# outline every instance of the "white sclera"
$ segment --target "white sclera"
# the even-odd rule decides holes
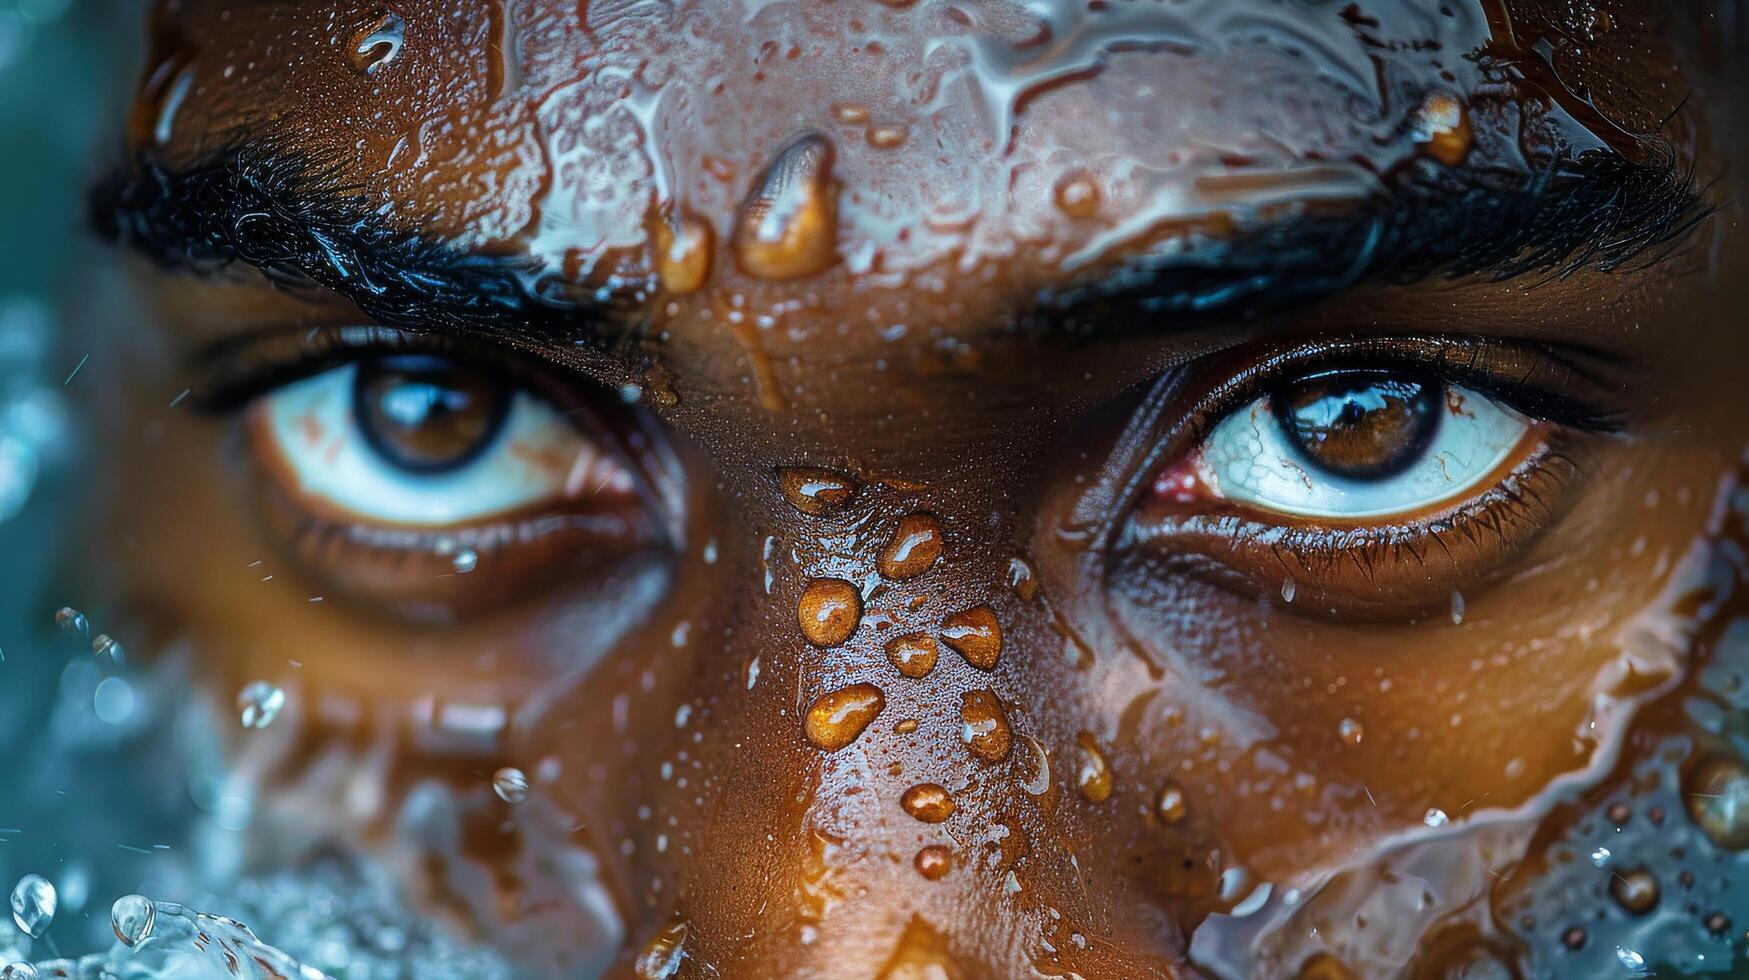
[[[401,469],[375,451],[357,425],[352,396],[357,366],[346,365],[283,387],[262,399],[263,430],[303,495],[366,521],[389,525],[443,527],[469,523],[550,500],[631,491],[630,474],[581,435],[547,403],[525,392],[515,392],[500,431],[478,456],[453,471],[426,475]]]
[[[1532,425],[1528,419],[1487,396],[1453,385],[1446,390],[1446,411],[1422,456],[1397,475],[1373,481],[1347,478],[1318,469],[1297,449],[1272,410],[1269,397],[1260,398],[1219,422],[1204,442],[1199,457],[1199,477],[1225,499],[1262,510],[1308,518],[1342,520],[1388,517],[1418,512],[1445,503],[1458,503],[1478,493],[1481,484],[1510,458]]]

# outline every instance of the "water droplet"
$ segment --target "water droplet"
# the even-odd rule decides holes
[[[684,295],[697,291],[708,281],[711,269],[715,233],[710,224],[700,217],[683,211],[670,220],[663,219],[656,221],[657,271],[664,289],[672,295]]]
[[[736,224],[735,253],[741,268],[750,275],[769,280],[788,280],[817,274],[837,262],[837,188],[831,176],[834,152],[828,139],[818,134],[806,134],[785,147],[763,174],[757,187],[743,205]]]
[[[853,685],[822,695],[809,709],[804,721],[804,730],[809,741],[828,752],[836,752],[852,744],[884,708],[884,694],[878,687],[866,683]]]
[[[1029,603],[1037,595],[1038,585],[1034,569],[1023,557],[1010,558],[1007,580],[1009,586],[1016,596]]]
[[[839,645],[848,639],[856,630],[862,615],[861,597],[854,585],[841,579],[822,578],[810,581],[804,591],[798,607],[798,621],[803,635],[810,644],[823,648]]]
[[[1363,726],[1357,721],[1344,717],[1339,723],[1338,731],[1339,737],[1343,743],[1352,746],[1357,746],[1362,743],[1365,734]]]
[[[935,667],[938,656],[938,646],[933,638],[922,632],[895,638],[886,644],[885,651],[889,660],[902,676],[917,679],[927,676]]]
[[[119,665],[125,662],[125,652],[122,645],[106,634],[99,634],[91,640],[91,648],[94,654],[108,659],[114,664]]]
[[[54,887],[47,879],[37,874],[27,874],[18,881],[11,893],[10,901],[13,918],[17,928],[33,938],[41,938],[52,923],[57,910],[57,896]]]
[[[813,516],[823,516],[843,508],[855,494],[859,485],[850,477],[826,469],[800,467],[779,469],[778,476],[780,488],[789,504],[798,511]]]
[[[942,530],[938,521],[929,514],[910,514],[903,518],[876,560],[880,575],[890,580],[906,580],[918,577],[928,571],[941,556],[944,549]]]
[[[1109,799],[1113,791],[1114,778],[1106,759],[1092,736],[1083,732],[1078,738],[1080,752],[1076,775],[1077,787],[1083,798],[1093,803],[1102,803]]]
[[[1074,170],[1059,179],[1054,188],[1054,202],[1059,211],[1070,218],[1079,219],[1090,219],[1098,214],[1103,194],[1099,183],[1090,173],[1083,170]]]
[[[1612,876],[1610,883],[1611,895],[1622,908],[1632,914],[1645,914],[1655,906],[1659,898],[1660,890],[1655,877],[1648,870],[1641,868],[1622,874]]]
[[[909,718],[902,720],[895,724],[893,731],[898,734],[911,734],[918,730],[919,726],[918,720],[914,718]]]
[[[667,980],[677,975],[685,958],[685,944],[688,933],[688,927],[685,921],[675,918],[666,923],[649,941],[635,962],[635,971],[640,980]]]
[[[1455,167],[1463,163],[1471,148],[1474,138],[1473,129],[1466,109],[1456,97],[1448,93],[1436,92],[1428,95],[1417,111],[1414,126],[1416,141],[1422,152],[1444,166]]]
[[[986,671],[994,669],[1000,656],[1002,641],[1000,626],[994,614],[988,607],[980,606],[949,616],[944,622],[940,631],[942,640],[973,666]]]
[[[1282,599],[1285,603],[1292,604],[1296,598],[1297,592],[1297,581],[1289,575],[1283,579],[1280,592]]]
[[[355,34],[350,59],[354,68],[368,75],[373,74],[394,61],[402,49],[405,38],[405,21],[398,15],[391,12],[383,14],[376,20]]]
[[[155,907],[151,901],[140,895],[134,894],[120,897],[111,906],[111,926],[119,941],[130,948],[135,947],[151,935],[156,919]]]
[[[1749,771],[1740,763],[1728,757],[1718,756],[1705,760],[1692,771],[1686,785],[1685,799],[1691,818],[1716,845],[1732,850],[1749,849]]]
[[[244,728],[263,729],[273,722],[285,705],[286,697],[282,689],[268,681],[255,681],[245,686],[238,694],[236,703]]]
[[[1612,855],[1611,851],[1606,847],[1599,846],[1592,851],[1590,855],[1590,860],[1594,867],[1601,869],[1605,867],[1609,862]]]
[[[1615,951],[1618,961],[1629,970],[1638,971],[1644,968],[1645,964],[1644,957],[1636,951],[1622,946],[1616,946]]]
[[[1426,826],[1432,828],[1440,828],[1449,824],[1450,818],[1444,811],[1438,808],[1429,808],[1424,815],[1423,821]]]
[[[54,618],[55,626],[64,631],[77,631],[89,634],[89,624],[87,619],[82,613],[70,607],[63,607],[55,613]]]
[[[1450,612],[1451,620],[1454,625],[1462,625],[1466,612],[1466,602],[1461,592],[1452,592]]]
[[[452,564],[456,572],[460,574],[466,574],[475,570],[478,565],[479,556],[474,548],[464,547],[457,550],[452,557]]]
[[[874,148],[885,150],[895,149],[901,146],[908,140],[909,127],[898,124],[884,124],[869,127],[866,131],[866,138],[869,145]]]
[[[839,121],[848,125],[860,125],[865,124],[871,119],[871,113],[868,106],[858,103],[837,103],[832,108],[833,116]]]
[[[1012,733],[1008,720],[999,700],[993,692],[985,689],[962,693],[961,716],[962,720],[961,733],[962,740],[976,757],[986,763],[1000,762],[1008,756],[1012,746]]]
[[[925,783],[912,786],[903,793],[900,806],[913,818],[926,823],[940,823],[949,818],[956,808],[950,794],[944,787],[934,783]]]
[[[24,962],[17,962],[0,967],[0,980],[35,980],[40,976],[34,965]]]
[[[1175,784],[1169,782],[1160,789],[1155,802],[1155,812],[1163,824],[1170,826],[1181,822],[1187,814],[1187,802],[1183,790]]]
[[[914,859],[914,865],[919,874],[929,881],[937,881],[946,876],[951,869],[953,856],[947,847],[940,845],[929,845],[920,849]]]
[[[492,787],[497,796],[508,804],[521,804],[528,796],[529,782],[525,773],[517,767],[504,767],[497,770],[492,776]]]

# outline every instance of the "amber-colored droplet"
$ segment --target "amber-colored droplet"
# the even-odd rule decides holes
[[[685,295],[696,291],[708,281],[711,268],[714,234],[709,222],[683,211],[671,220],[662,219],[656,222],[657,271],[664,289],[672,295]]]
[[[1187,812],[1187,804],[1185,795],[1180,787],[1173,783],[1168,782],[1162,788],[1156,798],[1155,812],[1164,825],[1174,825],[1183,820]]]
[[[1076,773],[1076,785],[1083,798],[1093,803],[1102,803],[1109,799],[1113,792],[1114,778],[1108,763],[1093,736],[1083,732],[1078,738],[1079,758]]]
[[[777,155],[742,208],[736,224],[735,253],[741,268],[751,276],[777,281],[806,277],[823,271],[837,261],[837,188],[831,174],[834,155],[831,143],[822,135],[813,132],[796,139]]]
[[[809,643],[822,648],[835,646],[842,643],[852,635],[859,624],[862,613],[861,597],[853,583],[838,579],[823,578],[810,581],[804,590],[798,608],[798,620],[802,633]]]
[[[849,476],[825,469],[809,467],[795,467],[778,470],[779,486],[788,503],[798,511],[813,516],[823,516],[841,509],[851,500],[858,488],[857,482]]]
[[[1098,181],[1085,170],[1074,170],[1060,178],[1054,188],[1054,198],[1057,208],[1066,216],[1077,219],[1087,219],[1098,215],[1102,197],[1102,192]]]
[[[909,134],[909,127],[902,125],[891,124],[871,126],[866,130],[866,139],[870,146],[879,149],[894,149],[900,147],[907,141]]]
[[[1466,109],[1456,97],[1448,93],[1436,92],[1428,95],[1417,111],[1415,127],[1417,142],[1424,153],[1446,167],[1455,167],[1461,164],[1468,155],[1474,140],[1473,128]]]
[[[1647,913],[1657,904],[1660,892],[1656,879],[1648,870],[1641,868],[1626,873],[1612,875],[1610,883],[1611,895],[1622,908],[1632,914],[1638,915]]]
[[[837,103],[832,108],[833,115],[839,122],[849,125],[859,125],[867,123],[872,116],[868,106],[858,103]]]
[[[1000,656],[1002,641],[1000,626],[993,612],[988,607],[981,606],[948,616],[940,630],[943,641],[973,666],[986,671],[994,669]]]
[[[1328,953],[1317,953],[1306,960],[1298,973],[1298,980],[1355,980],[1354,975],[1339,959]]]
[[[902,676],[915,679],[927,676],[935,667],[938,656],[937,642],[927,634],[917,633],[895,638],[887,643],[885,649],[889,660]]]
[[[686,921],[676,918],[671,920],[651,938],[635,962],[636,975],[644,980],[667,980],[677,975],[685,957],[684,945],[688,934],[688,927]]]
[[[908,814],[918,820],[927,823],[939,823],[945,821],[954,811],[955,805],[950,794],[944,787],[934,783],[926,783],[913,786],[906,790],[901,799],[901,805]]]
[[[941,880],[950,870],[952,863],[951,852],[943,845],[929,845],[919,850],[915,857],[914,864],[919,874],[931,881]]]
[[[884,694],[878,687],[866,683],[852,685],[823,695],[810,707],[804,720],[805,735],[813,744],[829,752],[836,752],[852,744],[884,709]]]
[[[892,536],[877,558],[877,566],[881,575],[890,580],[908,580],[924,574],[941,556],[944,550],[943,535],[939,522],[930,514],[916,513],[903,517]]]
[[[1691,817],[1713,843],[1730,850],[1743,850],[1749,847],[1749,769],[1732,757],[1714,756],[1703,761],[1691,772],[1685,783],[1685,801]]]
[[[974,756],[987,763],[1000,762],[1011,752],[1013,737],[1008,720],[999,700],[993,692],[986,690],[976,690],[962,694],[961,716],[962,720],[962,741],[967,744]]]
[[[894,732],[898,734],[911,734],[918,730],[919,724],[918,720],[914,718],[900,720],[894,727]]]

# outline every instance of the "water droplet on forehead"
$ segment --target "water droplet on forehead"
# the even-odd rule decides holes
[[[920,821],[927,823],[941,823],[950,817],[956,808],[951,796],[945,788],[936,783],[925,783],[911,786],[901,797],[901,805],[907,814]]]
[[[655,245],[657,252],[657,272],[663,288],[672,295],[685,295],[696,291],[704,286],[710,275],[715,237],[711,224],[696,215],[683,211],[669,219],[659,219],[656,223]]]
[[[943,642],[960,654],[973,666],[986,671],[993,670],[999,659],[1002,646],[1002,636],[1000,626],[994,614],[988,607],[980,606],[951,615],[942,623],[941,634]]]
[[[778,470],[778,478],[780,489],[788,503],[799,512],[813,516],[823,516],[842,509],[851,499],[859,488],[857,482],[849,476],[825,469],[806,467],[792,467]]]
[[[126,946],[134,948],[151,935],[155,923],[156,915],[153,903],[141,895],[133,894],[118,898],[113,904],[111,910],[111,925],[116,936]]]
[[[285,705],[286,699],[284,691],[276,685],[266,681],[256,681],[248,684],[238,694],[236,704],[244,728],[263,729],[273,722]]]
[[[17,928],[33,938],[41,938],[52,923],[57,909],[57,896],[54,886],[44,877],[35,873],[22,876],[11,892],[10,903],[13,919]]]
[[[889,580],[900,581],[915,578],[927,572],[941,556],[944,550],[943,536],[940,524],[932,515],[917,513],[902,518],[889,541],[878,556],[877,565],[881,575]]]
[[[355,69],[368,75],[373,74],[390,64],[398,57],[405,40],[405,22],[398,14],[386,12],[355,34],[349,54],[350,61]]]
[[[927,634],[915,633],[894,638],[886,644],[885,651],[889,660],[899,673],[907,678],[918,679],[926,676],[933,671],[938,659],[938,648],[935,640]]]
[[[828,752],[835,752],[851,745],[884,709],[884,693],[876,686],[864,683],[852,685],[821,696],[809,709],[804,720],[804,732],[809,741]]]
[[[1092,803],[1103,803],[1111,797],[1114,786],[1114,776],[1104,755],[1091,734],[1083,733],[1078,737],[1079,757],[1076,773],[1076,786],[1083,798]]]
[[[841,579],[816,579],[809,582],[798,605],[798,622],[802,633],[810,644],[823,648],[835,646],[844,642],[854,633],[860,621],[862,613],[861,597],[854,585]]]
[[[999,762],[1006,758],[1011,750],[1013,738],[1010,725],[999,700],[992,691],[978,690],[961,694],[961,738],[976,758],[987,763]]]
[[[918,850],[914,860],[914,866],[919,874],[927,880],[936,881],[946,876],[952,865],[952,852],[943,845],[930,845]]]
[[[523,771],[514,767],[505,767],[497,770],[493,775],[492,784],[495,793],[507,803],[516,804],[523,802],[527,797],[529,786],[528,778]]]
[[[831,175],[834,154],[830,141],[818,134],[803,135],[784,148],[772,162],[741,209],[734,238],[735,255],[743,270],[754,277],[777,281],[801,278],[819,273],[837,262],[837,187]]]
[[[1099,213],[1103,192],[1097,180],[1089,173],[1083,170],[1074,170],[1061,177],[1053,188],[1054,202],[1058,210],[1066,216],[1078,220],[1093,218]]]

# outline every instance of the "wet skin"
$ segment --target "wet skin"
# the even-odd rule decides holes
[[[110,519],[128,543],[110,586],[161,638],[182,637],[220,698],[259,677],[291,688],[296,743],[236,750],[288,786],[333,752],[384,789],[299,813],[299,839],[330,833],[387,854],[418,855],[392,814],[415,780],[435,775],[468,794],[466,829],[445,859],[403,861],[409,890],[548,971],[657,969],[677,941],[682,975],[848,976],[937,965],[956,976],[1195,974],[1190,943],[1249,976],[1295,975],[1306,954],[1233,950],[1226,914],[1263,884],[1303,893],[1438,823],[1493,828],[1458,864],[1511,864],[1557,787],[1599,778],[1635,705],[1687,672],[1690,652],[1660,632],[1685,555],[1707,547],[1710,520],[1749,435],[1738,356],[1742,232],[1700,214],[1718,189],[1681,180],[1722,169],[1706,110],[1675,111],[1689,91],[1669,24],[1629,3],[1573,21],[1566,4],[1176,5],[772,3],[400,4],[401,33],[379,11],[187,0],[161,8],[131,135],[131,185],[100,200],[98,224],[170,267],[149,273],[166,334],[116,338],[128,399],[107,415],[128,489]],[[511,515],[393,530],[310,493],[262,408],[281,382],[410,349],[538,391],[618,473]],[[1463,397],[1497,397],[1532,422],[1517,450],[1462,495],[1385,517],[1325,520],[1222,501],[1188,466],[1226,415],[1311,374],[1364,367],[1465,388],[1437,408],[1469,419]],[[1430,913],[1376,946],[1331,925],[1323,939],[1358,976],[1405,970]],[[577,849],[593,854],[608,898],[582,902],[552,867]],[[531,800],[512,808],[489,795],[490,773],[510,764],[531,774]],[[287,859],[293,834],[256,827],[261,861]],[[340,457],[318,418],[304,429],[317,467]],[[1556,201],[1627,201],[1565,222]],[[1477,892],[1448,882],[1440,911],[1467,907]],[[570,476],[567,455],[528,469]],[[483,890],[457,868],[499,873]]]

